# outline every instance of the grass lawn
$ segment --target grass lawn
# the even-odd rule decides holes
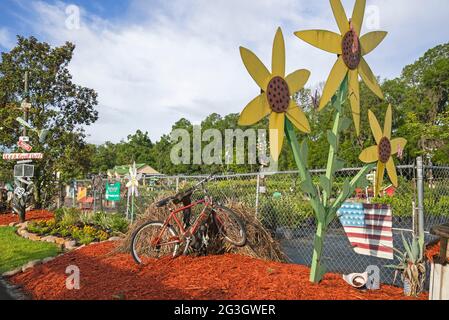
[[[55,244],[28,240],[21,237],[15,233],[16,229],[12,227],[0,227],[0,274],[12,270],[25,264],[30,261],[42,259],[48,257],[56,256],[60,251],[58,247]]]

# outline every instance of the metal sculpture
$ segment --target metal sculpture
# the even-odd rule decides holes
[[[302,109],[298,107],[295,100],[291,98],[292,95],[302,89],[306,83],[310,75],[310,71],[302,69],[285,76],[285,47],[284,40],[281,28],[278,28],[273,44],[272,67],[271,74],[256,55],[246,48],[241,47],[240,51],[243,62],[251,76],[261,89],[262,93],[249,103],[242,112],[239,119],[239,125],[246,126],[253,125],[269,115],[270,129],[269,139],[270,143],[270,149],[272,158],[277,161],[282,148],[284,137],[284,127],[286,122],[292,123],[301,131],[305,133],[310,133],[310,125]]]
[[[359,74],[367,85],[378,97],[383,99],[383,95],[375,77],[363,57],[377,47],[387,34],[386,32],[372,32],[360,37],[360,33],[366,4],[366,0],[357,0],[351,20],[347,18],[342,6],[340,0],[329,0],[342,35],[327,31],[319,30],[300,31],[295,33],[301,39],[324,50],[337,54],[338,58],[328,78],[319,106],[320,111],[330,102],[335,111],[334,115],[333,128],[327,132],[329,151],[326,174],[320,177],[319,185],[314,185],[307,163],[308,159],[308,146],[306,140],[299,142],[294,126],[304,133],[310,133],[310,127],[307,119],[301,109],[297,107],[292,96],[304,86],[310,74],[307,70],[299,70],[285,77],[285,48],[281,28],[277,31],[273,46],[272,73],[270,73],[258,58],[248,49],[240,48],[240,53],[246,68],[263,92],[248,104],[240,115],[239,125],[252,125],[270,114],[270,149],[273,160],[278,161],[284,137],[284,132],[291,147],[301,180],[300,187],[310,202],[317,220],[317,228],[314,243],[310,281],[317,283],[321,281],[326,271],[322,258],[323,246],[328,226],[337,217],[337,212],[343,204],[354,192],[356,188],[363,188],[369,184],[365,177],[377,166],[370,163],[360,170],[352,180],[346,179],[336,196],[331,195],[335,183],[335,175],[344,165],[344,161],[338,158],[340,134],[351,126],[354,121],[356,133],[360,134],[360,111]],[[386,160],[390,167],[394,166],[389,157],[393,151],[387,152],[387,141],[391,147],[403,148],[405,144],[403,140],[395,140],[393,147],[387,130],[381,136],[376,128],[375,137],[382,141],[378,154],[382,154],[382,160]],[[343,116],[343,106],[349,98],[353,120]],[[376,161],[368,150],[362,159]]]
[[[125,175],[125,179],[128,180],[126,186],[128,190],[127,199],[127,204],[126,215],[127,217],[131,222],[132,223],[134,219],[134,198],[139,196],[138,192],[138,188],[139,182],[142,178],[142,173],[137,173],[136,163],[134,162],[132,166],[129,169],[129,174]],[[131,209],[130,206],[130,197],[131,199]]]
[[[396,188],[398,185],[398,180],[395,163],[394,164],[393,156],[403,151],[407,143],[406,139],[402,138],[391,139],[392,123],[392,108],[390,104],[385,115],[384,129],[382,130],[378,121],[374,113],[369,110],[369,121],[372,132],[377,145],[368,148],[362,151],[359,157],[360,160],[365,163],[372,163],[377,161],[377,169],[374,192],[375,196],[380,195],[385,172],[386,170],[392,183]]]
[[[376,94],[379,98],[383,99],[384,97],[376,78],[364,57],[375,49],[382,41],[386,36],[388,32],[376,31],[360,36],[366,5],[366,0],[357,0],[353,12],[351,19],[348,19],[340,0],[330,0],[333,13],[341,34],[325,30],[311,30],[295,32],[295,35],[304,41],[318,48],[338,55],[337,61],[334,65],[326,82],[319,106],[319,110],[323,109],[331,100],[334,94],[340,86],[345,77],[348,77],[349,87],[348,93],[357,135],[360,133],[360,105],[359,82],[359,74],[370,90]]]

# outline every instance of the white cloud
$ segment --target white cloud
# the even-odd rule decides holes
[[[12,47],[14,45],[14,41],[12,36],[9,31],[5,28],[0,28],[0,46],[8,49]]]
[[[153,2],[135,0],[121,20],[107,21],[81,10],[80,30],[70,30],[66,28],[66,5],[60,2],[53,5],[35,1],[33,7],[40,19],[32,27],[54,45],[59,45],[68,40],[73,41],[77,46],[73,62],[70,67],[76,82],[95,89],[99,94],[100,120],[88,129],[91,141],[100,142],[107,140],[117,141],[138,129],[147,130],[153,139],[157,139],[163,134],[169,132],[172,124],[182,116],[196,122],[214,111],[223,114],[241,111],[245,104],[258,93],[258,89],[244,68],[240,59],[238,46],[242,45],[254,51],[269,68],[272,40],[277,26],[283,27],[287,50],[287,71],[306,68],[313,72],[308,85],[313,85],[326,78],[335,58],[298,40],[293,34],[295,30],[318,28],[338,31],[327,1],[286,0],[282,1],[256,0],[210,0],[194,1],[180,0]],[[428,0],[424,6],[421,0],[410,1],[404,0],[372,0],[367,3],[380,6],[381,29],[389,30],[390,34],[380,48],[368,57],[374,71],[384,77],[396,76],[405,64],[411,62],[432,46],[447,40],[448,21],[447,17],[449,5],[448,1]],[[353,4],[352,0],[343,2],[349,15]]]

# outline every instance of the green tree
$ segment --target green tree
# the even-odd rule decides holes
[[[90,125],[97,120],[98,114],[95,108],[97,104],[97,95],[94,90],[74,84],[69,69],[69,64],[72,59],[75,48],[73,44],[68,42],[59,47],[52,47],[47,43],[38,41],[35,37],[26,38],[18,36],[18,44],[9,52],[3,52],[0,64],[0,120],[4,129],[0,131],[0,145],[10,150],[17,150],[16,144],[22,132],[14,118],[22,115],[20,108],[21,102],[27,97],[32,106],[29,112],[29,123],[39,130],[46,129],[50,131],[45,144],[39,143],[37,135],[29,131],[30,143],[33,147],[33,152],[44,152],[44,159],[35,163],[35,204],[37,208],[49,204],[51,200],[56,194],[57,186],[55,182],[56,172],[61,172],[61,182],[86,175],[91,166],[90,159],[85,156],[89,154],[89,147],[85,142],[84,126]],[[23,82],[24,74],[27,70],[29,74],[29,92],[25,92]],[[1,167],[10,166],[10,163],[0,162]]]

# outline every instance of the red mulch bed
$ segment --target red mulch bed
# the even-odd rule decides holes
[[[62,256],[51,262],[10,278],[11,282],[22,286],[33,299],[107,300],[114,299],[151,299],[164,300],[179,299],[244,300],[320,300],[324,299],[341,300],[345,299],[356,300],[380,300],[406,299],[402,293],[402,289],[384,285],[380,291],[360,291],[349,286],[336,274],[328,274],[320,285],[309,283],[309,268],[298,265],[269,262],[238,255],[224,255],[220,256],[167,258],[147,261],[145,265],[139,266],[134,263],[130,254],[110,254],[116,244],[108,242],[85,247]],[[68,265],[77,265],[80,269],[81,290],[67,290],[65,285],[66,277],[65,270]],[[427,296],[423,295],[419,298],[425,300]]]
[[[39,220],[46,220],[50,219],[54,217],[53,213],[46,210],[31,210],[33,211],[28,211],[26,214],[26,221]],[[13,222],[20,222],[18,216],[11,213],[9,214],[0,214],[0,226],[3,225],[8,225]]]
[[[438,243],[432,246],[427,248],[426,250],[426,254],[427,258],[429,261],[433,261],[435,256],[439,256],[440,252],[440,244],[438,241]],[[449,263],[449,258],[448,261]]]

